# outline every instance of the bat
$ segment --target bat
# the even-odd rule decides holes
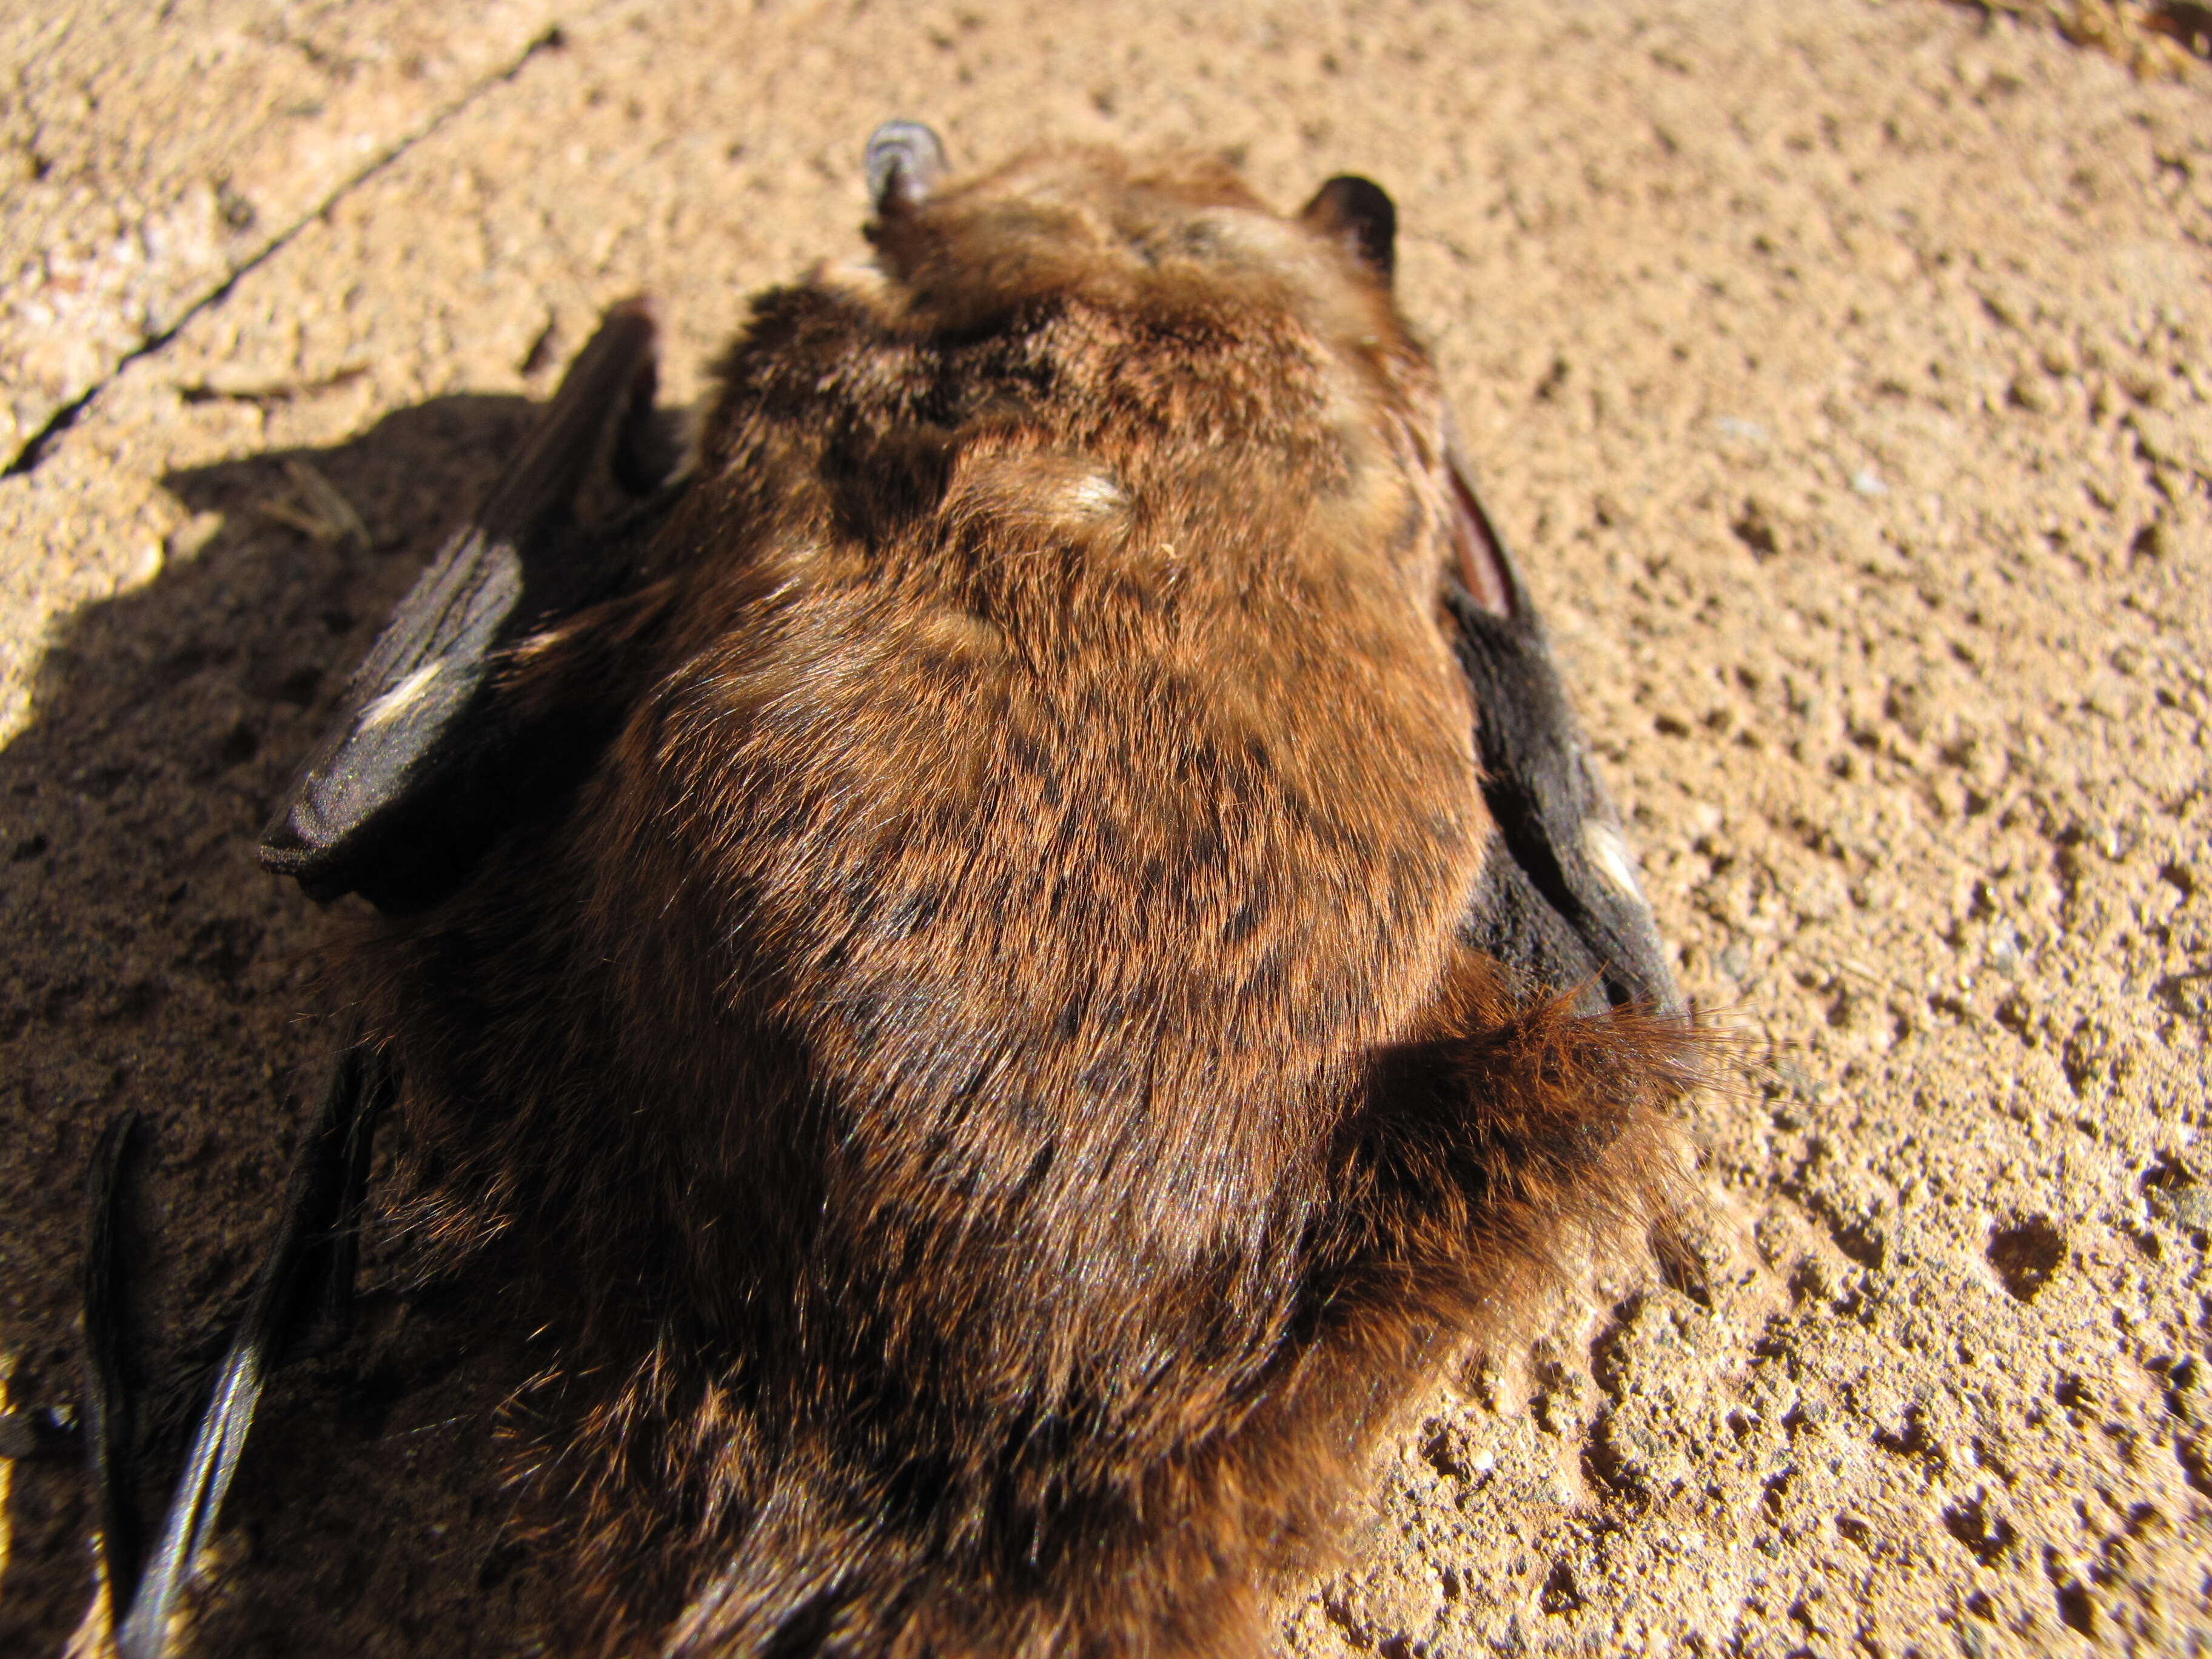
[[[403,600],[261,843],[262,862],[322,900],[360,893],[378,912],[343,951],[357,1023],[299,1158],[281,1226],[167,1516],[138,1565],[111,1238],[116,1146],[95,1162],[87,1283],[88,1437],[120,1649],[156,1656],[216,1517],[268,1367],[346,1297],[371,1125],[396,1110],[418,1156],[410,1208],[430,1259],[462,1272],[495,1237],[570,1310],[556,1334],[570,1383],[542,1431],[538,1497],[574,1565],[580,1649],[694,1656],[1241,1656],[1264,1649],[1270,1601],[1324,1564],[1375,1448],[1455,1352],[1518,1330],[1579,1251],[1648,1241],[1684,1203],[1683,1102],[1711,1072],[1711,1034],[1686,1011],[1522,576],[1471,484],[1435,371],[1392,298],[1395,209],[1373,182],[1340,176],[1282,217],[1219,161],[1054,149],[962,179],[927,127],[891,123],[866,148],[872,257],[760,295],[686,443],[655,403],[655,319],[641,300],[610,311],[501,482]],[[589,487],[611,477],[623,504],[586,512]]]

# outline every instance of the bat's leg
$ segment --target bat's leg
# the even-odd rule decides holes
[[[141,1563],[141,1532],[130,1477],[136,1403],[125,1368],[125,1325],[124,1278],[117,1249],[121,1170],[140,1120],[136,1109],[126,1109],[110,1120],[97,1145],[88,1175],[86,1237],[81,1276],[84,1352],[82,1416],[88,1477],[92,1489],[100,1533],[100,1557],[111,1627],[135,1595]]]
[[[1345,1150],[1346,1214],[1359,1218],[1338,1267],[1352,1283],[1397,1285],[1378,1305],[1382,1321],[1419,1328],[1513,1334],[1545,1291],[1589,1256],[1659,1243],[1692,1205],[1689,1151],[1680,1109],[1725,1060],[1726,1038],[1685,1015],[1633,1004],[1592,1011],[1575,988],[1529,994],[1522,975],[1476,951],[1462,950],[1417,1037],[1380,1054]]]
[[[115,1643],[122,1659],[159,1659],[168,1651],[169,1622],[178,1593],[191,1577],[236,1468],[267,1374],[283,1360],[289,1342],[318,1316],[342,1316],[351,1295],[359,1207],[364,1193],[374,1121],[395,1093],[395,1079],[382,1051],[356,1041],[342,1052],[325,1099],[295,1158],[275,1240],[250,1291],[246,1306],[143,1575],[126,1581],[112,1542],[109,1553],[112,1605],[119,1615]],[[122,1490],[123,1463],[111,1455],[102,1490]],[[112,1347],[116,1320],[105,1310],[98,1323]],[[125,1402],[112,1382],[106,1385],[109,1409]],[[88,1310],[88,1338],[95,1324]],[[102,1468],[95,1441],[95,1471]]]

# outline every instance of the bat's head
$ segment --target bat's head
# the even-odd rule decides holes
[[[1103,147],[1066,147],[1034,152],[968,179],[954,175],[938,137],[921,124],[899,120],[878,129],[864,161],[874,216],[866,231],[878,254],[869,281],[889,279],[878,296],[900,328],[965,335],[988,332],[1057,303],[1080,302],[1141,321],[1139,335],[1163,346],[1226,326],[1304,343],[1322,362],[1340,426],[1401,427],[1410,439],[1394,463],[1423,501],[1423,514],[1449,541],[1460,582],[1483,609],[1505,616],[1520,607],[1516,580],[1451,452],[1449,415],[1427,357],[1409,335],[1393,300],[1396,209],[1380,185],[1354,174],[1331,178],[1291,216],[1270,210],[1223,159],[1191,154],[1138,160]]]
[[[1331,343],[1398,343],[1401,332],[1389,295],[1395,215],[1389,197],[1371,181],[1348,176],[1330,179],[1294,217],[1269,210],[1224,161],[1206,155],[1136,159],[1099,147],[1042,149],[968,179],[952,175],[938,138],[921,125],[896,121],[879,129],[869,143],[866,165],[875,216],[867,231],[884,271],[937,326],[981,326],[1037,300],[1066,295],[1171,319],[1224,310],[1285,313]]]

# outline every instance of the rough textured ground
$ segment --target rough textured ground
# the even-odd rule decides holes
[[[1227,149],[1285,206],[1336,170],[1372,173],[1400,201],[1403,301],[1436,340],[1491,499],[1549,612],[1691,988],[1752,1035],[1759,1080],[1698,1109],[1717,1219],[1683,1289],[1600,1286],[1528,1353],[1472,1364],[1387,1462],[1352,1564],[1285,1613],[1285,1649],[1300,1656],[1660,1651],[1897,1655],[2199,1651],[2212,1646],[2212,1148],[2202,1148],[2212,1028],[2212,110],[2204,85],[2145,81],[2039,22],[1915,0],[1655,0],[1480,6],[700,3],[284,6],[213,0],[137,21],[47,0],[0,28],[0,369],[15,450],[92,390],[0,495],[0,1376],[15,1405],[69,1403],[80,1176],[100,1123],[126,1103],[152,1116],[140,1214],[154,1268],[139,1309],[171,1431],[258,1249],[290,1132],[328,1043],[304,965],[326,921],[251,866],[252,836],[355,658],[606,301],[643,287],[664,296],[679,395],[757,286],[858,246],[860,142],[887,114],[928,118],[963,157],[1061,137]],[[377,1299],[354,1346],[286,1375],[240,1487],[198,1639],[208,1652],[517,1653],[559,1625],[559,1591],[514,1530],[488,1414],[534,1359],[526,1337],[469,1291]],[[68,1467],[0,1463],[0,1651],[58,1650],[88,1597],[87,1517]]]

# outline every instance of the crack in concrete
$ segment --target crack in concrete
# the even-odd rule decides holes
[[[187,304],[173,321],[125,352],[88,388],[55,410],[0,472],[0,479],[27,476],[41,464],[52,443],[71,428],[90,405],[136,362],[161,350],[200,315],[223,302],[239,283],[286,248],[304,230],[500,86],[512,82],[534,58],[564,47],[566,38],[562,26],[556,21],[532,38],[508,64],[489,74],[357,172],[339,183],[313,207],[298,216],[211,289]]]

